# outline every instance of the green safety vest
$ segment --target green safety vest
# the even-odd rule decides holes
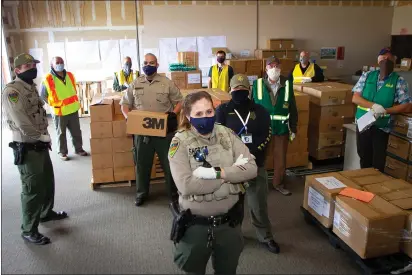
[[[289,120],[289,88],[290,88],[288,79],[285,83],[285,87],[282,87],[278,90],[276,104],[273,106],[270,95],[271,91],[267,88],[262,78],[261,78],[254,81],[252,90],[253,98],[254,102],[261,105],[269,112],[271,120],[272,134],[275,135],[283,135],[289,133],[288,118]]]
[[[395,94],[396,90],[396,86],[399,76],[396,72],[392,72],[392,73],[384,82],[383,86],[377,91],[377,84],[380,71],[371,71],[367,77],[366,82],[364,88],[362,92],[362,97],[367,100],[381,105],[386,109],[392,107],[394,103]],[[378,118],[375,124],[378,128],[383,128],[388,126],[390,118],[389,113],[383,117]],[[365,108],[358,105],[356,115],[356,119],[358,119],[371,109]]]

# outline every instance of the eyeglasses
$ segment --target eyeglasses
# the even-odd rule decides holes
[[[210,163],[206,161],[206,158],[208,154],[208,149],[206,148],[205,147],[202,151],[198,150],[195,152],[193,154],[194,159],[198,162],[203,162],[201,167],[210,168],[212,167]]]

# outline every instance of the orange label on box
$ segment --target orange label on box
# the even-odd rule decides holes
[[[370,192],[361,191],[353,188],[345,188],[338,194],[344,196],[353,198],[364,202],[369,203],[375,196],[376,195]]]

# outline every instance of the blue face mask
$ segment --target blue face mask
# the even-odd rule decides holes
[[[56,64],[55,69],[56,72],[62,72],[64,69],[64,64]]]
[[[215,122],[215,116],[211,117],[207,117],[197,118],[190,117],[190,122],[191,124],[200,134],[205,135],[210,133],[213,131]]]
[[[146,76],[150,76],[157,72],[157,68],[158,67],[154,66],[147,65],[143,67],[143,70]]]

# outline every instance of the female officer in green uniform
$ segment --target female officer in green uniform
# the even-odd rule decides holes
[[[210,257],[216,274],[235,274],[241,252],[243,248],[243,239],[239,225],[242,217],[233,213],[243,213],[243,198],[244,189],[241,183],[257,177],[257,167],[253,156],[243,142],[230,129],[215,123],[215,112],[211,97],[205,90],[189,94],[185,99],[181,115],[180,129],[173,139],[169,151],[169,160],[172,175],[179,193],[179,211],[186,212],[191,212],[189,226],[177,244],[174,259],[179,268],[188,273],[204,274]]]

